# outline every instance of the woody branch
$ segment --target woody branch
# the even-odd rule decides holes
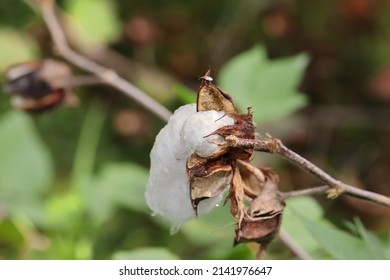
[[[327,185],[303,190],[284,193],[280,193],[282,200],[297,196],[318,194],[323,193],[327,193],[329,197],[334,198],[341,194],[344,194],[376,203],[385,206],[390,207],[390,198],[386,196],[372,192],[360,189],[356,187],[347,184],[334,178],[324,171],[306,159],[284,146],[281,141],[270,136],[265,140],[240,139],[235,136],[226,136],[227,145],[233,147],[237,147],[245,149],[252,149],[257,151],[277,154],[293,164],[310,173]]]
[[[163,120],[168,121],[172,113],[166,108],[141,90],[126,80],[120,77],[114,70],[106,68],[99,64],[77,53],[70,48],[63,30],[55,13],[55,0],[35,0],[42,14],[44,20],[47,26],[56,48],[59,54],[65,59],[81,69],[93,74],[103,82],[122,92],[139,103],[147,109],[152,112]]]

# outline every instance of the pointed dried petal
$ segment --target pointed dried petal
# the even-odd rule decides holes
[[[235,112],[235,108],[231,97],[225,92],[221,89],[211,83],[212,79],[209,75],[210,73],[210,69],[202,78],[202,82],[198,92],[197,103],[197,111],[206,111],[210,110],[223,111],[227,113],[231,113]]]

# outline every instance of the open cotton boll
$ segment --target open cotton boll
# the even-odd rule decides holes
[[[161,130],[157,136],[150,155],[151,163],[149,179],[146,189],[145,196],[147,203],[153,214],[160,215],[167,219],[173,224],[176,229],[185,221],[195,217],[195,212],[192,206],[190,198],[190,190],[189,181],[186,172],[186,162],[189,156],[195,152],[202,156],[209,156],[218,151],[220,147],[214,143],[210,143],[210,141],[223,141],[218,136],[204,137],[219,128],[234,123],[233,119],[227,116],[224,116],[224,112],[209,111],[201,112],[196,112],[196,104],[191,104],[183,106],[176,110],[166,126]],[[218,204],[222,199],[222,194],[215,197],[201,201],[198,206],[198,214],[206,213]]]
[[[205,137],[221,127],[234,124],[234,121],[231,117],[227,116],[225,112],[212,110],[210,111],[199,112],[188,117],[184,123],[180,133],[181,140],[183,144],[200,156],[204,157],[208,157],[213,155],[220,151],[224,142],[222,137],[217,135],[213,135]]]
[[[186,220],[190,218],[194,215],[192,207],[189,198],[189,193],[188,180],[186,176],[186,160],[192,151],[186,151],[181,147],[179,134],[184,121],[192,114],[196,112],[196,105],[187,105],[178,109],[170,119],[167,125],[161,130],[157,136],[150,155],[151,161],[149,180],[146,189],[145,195],[147,204],[154,214],[161,215],[174,223]]]

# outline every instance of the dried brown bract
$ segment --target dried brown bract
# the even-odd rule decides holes
[[[229,160],[223,157],[214,159],[203,158],[194,154],[187,160],[187,172],[190,182],[190,193],[192,205],[197,214],[197,206],[201,200],[217,196],[222,193],[230,183],[232,176],[232,167]]]
[[[46,59],[42,60],[37,60],[15,65],[7,69],[6,74],[7,81],[4,89],[12,93],[12,98],[11,102],[13,107],[30,112],[37,112],[41,111],[62,105],[78,105],[78,98],[73,94],[70,88],[70,81],[73,76],[70,68],[66,63],[51,59]]]
[[[280,226],[282,214],[284,207],[284,203],[278,194],[278,187],[279,177],[274,171],[264,168],[257,168],[246,162],[242,161],[237,161],[241,175],[243,184],[244,192],[246,196],[252,199],[248,204],[244,211],[245,213],[242,220],[236,226],[236,233],[235,244],[243,242],[256,242],[263,246],[260,247],[264,249],[277,233]]]
[[[208,70],[205,75],[201,77],[202,82],[198,92],[197,103],[197,111],[208,111],[210,110],[223,111],[227,113],[235,113],[235,108],[232,99],[229,94],[228,94],[221,89],[211,83],[212,79],[210,76],[210,70]]]
[[[278,232],[281,222],[282,214],[278,214],[273,217],[268,219],[264,219],[254,220],[243,219],[239,227],[238,223],[235,230],[235,237],[234,244],[236,245],[240,243],[251,242],[255,242],[261,244],[261,250],[264,250],[267,246],[276,236]]]
[[[225,203],[230,200],[230,211],[234,218],[235,217],[238,222],[238,224],[240,224],[244,216],[244,190],[242,184],[242,179],[239,171],[237,167],[236,167],[234,171],[233,177],[232,179],[230,188],[229,193],[225,200]]]

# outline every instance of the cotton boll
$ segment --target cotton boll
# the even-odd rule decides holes
[[[191,151],[183,149],[180,141],[179,132],[185,120],[192,114],[196,112],[196,105],[187,105],[178,109],[170,119],[168,123],[160,132],[157,136],[152,150],[150,155],[151,163],[149,180],[146,189],[145,197],[148,205],[154,214],[160,215],[175,223],[182,222],[195,216],[189,197],[189,183],[186,174],[186,160],[191,153]]]
[[[154,214],[161,215],[170,221],[174,226],[173,231],[179,227],[182,222],[195,217],[195,212],[192,206],[190,198],[190,189],[189,182],[186,171],[186,162],[189,156],[195,152],[202,156],[209,156],[218,151],[220,147],[211,141],[222,141],[219,136],[203,137],[223,126],[233,124],[233,120],[222,112],[211,111],[201,112],[196,112],[196,108],[195,104],[183,106],[176,110],[174,114],[170,119],[168,123],[160,132],[157,136],[150,155],[151,163],[149,179],[146,189],[145,195],[148,206],[152,210]],[[209,211],[222,200],[223,194],[200,202],[198,206],[198,213],[201,214]]]
[[[221,127],[234,124],[234,120],[230,117],[226,115],[226,113],[221,111],[219,112],[212,110],[210,111],[199,112],[188,117],[188,118],[184,123],[180,133],[180,137],[183,144],[200,156],[204,157],[208,157],[213,155],[220,151],[223,147],[224,141],[221,137],[217,135],[213,135],[205,137]]]

